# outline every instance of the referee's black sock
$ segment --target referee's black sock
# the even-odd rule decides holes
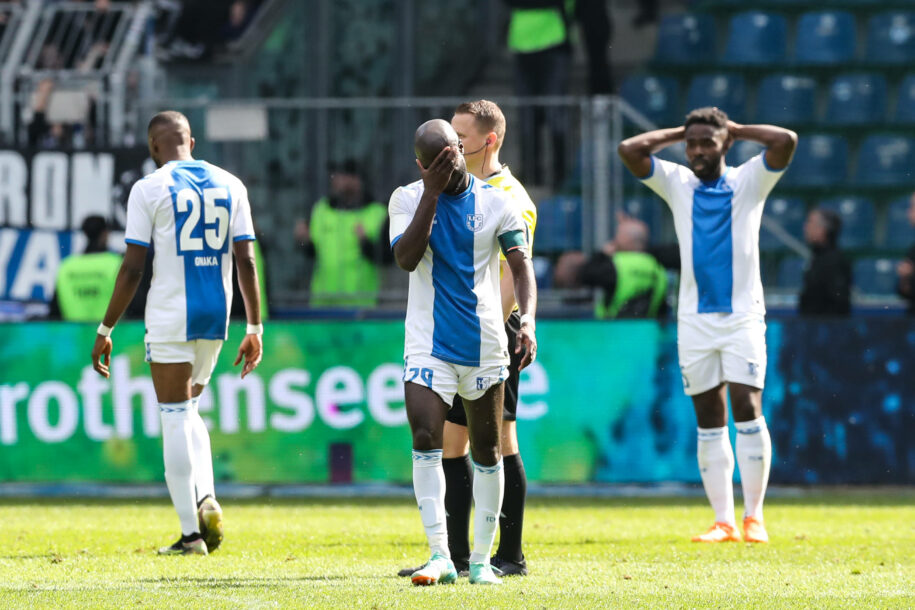
[[[446,522],[448,534],[448,543],[451,557],[458,570],[466,569],[469,564],[470,549],[469,544],[469,528],[472,499],[472,484],[473,470],[469,455],[455,458],[442,458],[442,465],[444,472],[446,485],[445,498]]]
[[[522,538],[523,520],[527,487],[526,475],[520,454],[503,455],[503,463],[505,482],[505,489],[500,521],[500,536],[499,545],[495,555],[504,560],[519,562],[524,558],[522,550]]]

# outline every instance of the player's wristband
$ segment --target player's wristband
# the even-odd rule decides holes
[[[246,334],[250,334],[263,335],[263,324],[252,324],[248,323],[246,329]]]
[[[535,328],[535,320],[533,315],[529,314],[523,314],[520,318],[520,326],[524,326],[526,324],[530,325],[531,329]]]
[[[113,327],[109,327],[103,324],[105,323],[100,323],[97,330],[97,334],[106,337],[110,337],[111,333],[112,333]]]

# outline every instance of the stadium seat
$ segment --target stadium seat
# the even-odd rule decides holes
[[[896,199],[889,203],[887,211],[887,226],[885,242],[885,248],[893,250],[906,250],[915,243],[915,229],[909,221],[908,215],[910,206],[910,196],[900,198]]]
[[[747,161],[761,152],[765,148],[760,144],[746,140],[739,140],[734,143],[728,152],[726,158],[727,165],[736,167]]]
[[[817,134],[804,136],[800,138],[795,156],[786,174],[782,180],[783,184],[799,186],[824,186],[844,183],[848,181],[848,144],[846,139],[838,136]]]
[[[803,76],[781,75],[771,75],[762,79],[760,83],[757,98],[757,120],[762,123],[777,124],[794,124],[812,122],[814,118],[816,105],[816,81],[812,78]]]
[[[538,205],[538,222],[534,245],[538,253],[553,253],[582,248],[582,198],[570,196],[560,196],[540,201]]]
[[[540,256],[534,256],[532,259],[532,263],[534,270],[538,290],[547,289],[551,287],[552,283],[553,266],[549,258]]]
[[[839,242],[840,247],[844,249],[860,249],[872,247],[874,243],[874,235],[876,219],[875,207],[871,200],[858,197],[839,197],[821,201],[818,205],[823,208],[830,209],[836,212],[842,220],[842,227]]]
[[[790,235],[799,240],[803,241],[803,226],[806,215],[805,205],[802,200],[793,198],[770,197],[764,208],[764,218],[775,222]],[[784,250],[787,246],[771,231],[766,226],[767,221],[765,219],[760,232],[760,249],[767,252]]]
[[[911,138],[889,135],[870,135],[861,144],[858,160],[856,178],[859,183],[869,185],[911,185],[915,171],[915,142]]]
[[[791,289],[799,291],[803,283],[803,276],[806,265],[806,261],[799,257],[789,257],[780,262],[777,275],[777,287],[784,289]]]
[[[886,117],[887,95],[887,84],[884,76],[877,74],[847,74],[838,76],[833,80],[830,86],[826,116],[826,122],[841,125],[857,125],[882,122]]]
[[[915,60],[915,12],[909,11],[890,11],[873,16],[868,23],[868,33],[866,58],[868,62],[880,64],[905,64]]]
[[[735,65],[769,65],[784,62],[786,58],[787,27],[785,18],[780,15],[758,11],[748,11],[735,15],[730,22],[728,37],[723,63]]]
[[[655,61],[667,65],[692,65],[715,60],[715,32],[714,19],[709,15],[685,13],[687,14],[667,15],[662,18],[658,31],[655,57]]]
[[[687,96],[687,112],[696,108],[708,106],[716,106],[726,112],[731,119],[739,122],[743,120],[746,108],[746,86],[745,79],[740,75],[720,73],[695,76],[690,84]]]
[[[817,11],[802,14],[798,20],[795,44],[795,59],[801,65],[827,65],[851,62],[855,56],[856,33],[854,15],[845,11]]]
[[[650,233],[652,242],[656,241],[663,225],[665,214],[669,214],[667,206],[664,201],[657,197],[628,197],[623,202],[622,207],[624,213],[645,222],[648,226]]]
[[[890,295],[895,294],[897,281],[896,268],[897,261],[889,258],[873,258],[869,257],[856,260],[853,265],[853,286],[861,293],[873,295]]]
[[[668,126],[682,121],[678,108],[679,99],[677,83],[673,77],[643,76],[632,76],[625,80],[620,89],[620,94],[622,98],[658,126]]]
[[[896,98],[896,107],[893,119],[898,123],[915,124],[915,75],[909,75],[903,79],[899,86]]]

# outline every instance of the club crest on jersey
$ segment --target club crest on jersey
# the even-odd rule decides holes
[[[484,215],[482,214],[467,214],[466,219],[466,228],[474,232],[480,231],[483,227]]]

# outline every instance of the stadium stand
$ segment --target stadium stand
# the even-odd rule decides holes
[[[620,88],[621,97],[657,125],[671,125],[680,120],[678,86],[676,81],[673,77],[663,76],[643,75],[629,77],[624,80]]]
[[[746,115],[747,95],[747,89],[746,82],[743,76],[736,74],[720,73],[696,75],[691,82],[687,95],[687,107],[691,109],[706,106],[716,106],[728,113],[729,117],[738,122],[743,120]]]
[[[887,83],[885,77],[879,74],[863,74],[848,74],[837,76],[830,85],[828,103],[825,117],[826,122],[838,125],[858,125],[883,122],[886,116],[887,96]]]
[[[868,23],[868,28],[866,57],[867,61],[877,64],[891,64],[902,65],[910,63],[915,59],[915,11],[889,11],[872,16]]]
[[[861,293],[872,295],[893,295],[896,290],[897,279],[895,270],[897,261],[889,258],[879,257],[867,257],[854,261],[853,269],[854,287]]]
[[[874,237],[876,218],[875,207],[871,200],[860,197],[843,197],[824,200],[819,203],[820,207],[830,209],[836,212],[842,220],[842,229],[839,244],[842,249],[863,249],[873,247],[875,241]]]
[[[539,253],[556,253],[565,250],[577,250],[582,248],[582,201],[580,197],[570,196],[558,196],[538,202],[538,221],[535,247]]]
[[[910,205],[910,196],[892,200],[887,207],[886,233],[885,236],[884,247],[889,250],[900,251],[908,249],[915,241],[915,232],[908,219],[908,212]]]
[[[858,160],[856,176],[858,183],[868,185],[901,186],[912,183],[913,169],[915,165],[915,140],[907,137],[891,135],[870,135],[862,142]]]
[[[795,59],[799,65],[834,65],[853,61],[855,54],[856,36],[855,17],[847,11],[835,11],[830,10],[805,13],[798,20],[795,42]]]
[[[828,186],[846,182],[848,163],[848,143],[846,139],[840,136],[821,134],[810,134],[800,138],[794,159],[783,180],[785,185],[798,186]]]
[[[762,79],[759,85],[756,101],[756,120],[765,123],[788,125],[793,125],[809,123],[815,120],[817,87],[815,79],[806,76],[785,74],[768,75]]]
[[[769,65],[783,62],[787,55],[787,28],[786,19],[781,15],[758,11],[748,11],[734,16],[731,20],[724,59],[726,63],[738,65]]]
[[[803,282],[803,275],[806,263],[801,257],[790,257],[782,260],[778,267],[777,280],[777,284],[779,288],[795,291],[799,291]]]
[[[686,13],[688,14],[667,15],[663,17],[659,26],[655,58],[656,62],[674,65],[691,64],[699,64],[715,60],[716,55],[715,32],[714,20],[709,15]]]
[[[804,202],[797,198],[771,197],[764,208],[764,216],[778,223],[786,232],[799,241],[803,241],[803,226],[806,215]],[[763,225],[760,235],[760,247],[762,252],[769,252],[784,251],[787,246]]]

